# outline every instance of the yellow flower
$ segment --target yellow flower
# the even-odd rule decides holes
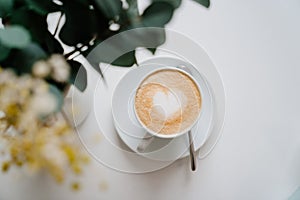
[[[51,68],[47,62],[42,60],[41,60],[39,61],[38,61],[33,65],[32,70],[33,75],[39,78],[43,78],[47,77],[50,73],[51,72]]]
[[[54,114],[50,117],[45,119],[52,119],[51,123],[47,123],[40,117],[41,113],[46,115],[52,112],[56,107],[56,100],[49,92],[47,83],[43,80],[27,75],[19,77],[7,69],[0,72],[0,139],[2,147],[4,141],[6,141],[4,151],[11,158],[2,163],[2,171],[5,172],[9,170],[10,166],[26,167],[29,170],[34,173],[45,170],[51,174],[57,182],[62,182],[70,169],[76,175],[81,173],[84,163],[86,165],[87,155],[82,152],[79,147],[79,143],[74,138],[74,133],[70,125],[64,119],[62,115]]]
[[[10,162],[3,162],[2,165],[2,170],[3,172],[7,172],[9,170],[10,166]]]

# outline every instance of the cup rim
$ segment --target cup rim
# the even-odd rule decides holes
[[[199,84],[195,78],[190,74],[183,70],[179,68],[171,66],[167,66],[162,68],[152,70],[142,77],[138,84],[137,83],[137,87],[135,90],[133,104],[134,102],[134,112],[137,119],[139,123],[147,132],[153,136],[160,138],[170,139],[178,137],[188,133],[194,126],[198,121],[202,113],[202,98],[203,100],[202,90]],[[137,113],[135,104],[136,98],[135,99],[138,90],[146,78],[155,73],[159,71],[163,71],[164,70],[171,70],[178,71],[186,75],[194,82],[198,89],[199,90],[201,102],[200,107],[200,112],[199,112],[197,117],[191,125],[185,129],[175,134],[160,134],[148,128],[140,119]]]

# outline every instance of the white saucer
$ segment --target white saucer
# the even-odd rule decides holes
[[[213,101],[209,85],[205,79],[195,67],[188,63],[179,59],[168,57],[161,58],[157,58],[148,60],[140,64],[140,66],[131,70],[123,77],[115,88],[112,100],[112,111],[115,127],[120,137],[127,146],[133,151],[150,159],[162,161],[172,161],[189,155],[188,147],[189,147],[187,134],[174,139],[166,139],[156,138],[149,146],[143,154],[136,151],[137,147],[146,133],[135,117],[133,107],[133,96],[138,84],[145,75],[154,69],[162,68],[166,66],[171,66],[175,67],[181,65],[188,67],[191,71],[193,76],[199,84],[203,96],[202,113],[199,120],[193,128],[192,131],[194,141],[195,149],[199,149],[205,142],[209,135],[213,117]]]

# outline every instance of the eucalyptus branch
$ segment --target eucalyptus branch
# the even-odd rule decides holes
[[[69,59],[72,60],[73,60],[77,57],[83,54],[79,53],[78,54],[71,58]],[[72,54],[73,55],[76,53]],[[71,57],[71,56],[70,55],[70,57]]]
[[[87,47],[86,51],[93,47],[95,45],[95,41],[98,39],[98,35],[96,34],[88,43],[81,46],[80,48],[76,46],[74,47],[75,49],[68,53],[64,55],[67,60],[73,60],[77,57],[81,55],[85,51],[82,51],[83,46],[84,47]],[[96,68],[98,69],[97,71],[100,75],[106,85],[106,80],[102,71],[100,67],[95,66],[95,65],[96,64],[88,62],[95,70]],[[72,56],[76,53],[78,53],[79,54],[73,57]]]
[[[66,59],[68,59],[73,55],[78,52],[79,52],[79,55],[81,55],[83,51],[82,50],[83,47],[87,47],[87,50],[86,51],[93,47],[94,45],[95,40],[99,39],[98,38],[98,35],[96,34],[88,43],[84,44],[80,47],[74,46],[75,49],[68,53],[64,55]],[[90,43],[93,42],[93,44]],[[76,58],[78,56],[77,54]]]
[[[56,36],[57,32],[58,32],[59,26],[61,22],[63,16],[63,12],[60,12],[60,14],[55,30],[53,36]]]
[[[75,47],[74,46],[75,49],[68,53],[63,56],[68,60],[69,60],[71,56],[78,52],[80,53],[78,54],[81,54],[81,50],[79,48]]]
[[[79,52],[81,55],[81,53],[80,49],[76,48],[75,49],[68,53],[63,56],[68,60],[70,60],[70,57],[76,53]]]

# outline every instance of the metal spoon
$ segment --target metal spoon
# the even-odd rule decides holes
[[[191,167],[192,171],[195,171],[196,169],[196,155],[194,146],[192,133],[191,130],[188,131],[189,143],[190,159],[191,163]],[[189,68],[185,67],[187,66],[180,65],[180,66],[176,67],[183,70],[189,74],[192,75],[192,73]]]
[[[146,133],[139,144],[138,143],[137,150],[138,152],[143,153],[149,145],[153,142],[154,138],[154,136],[153,136],[148,133]]]
[[[191,131],[191,130],[188,131],[189,145],[190,157],[191,163],[191,167],[192,171],[195,171],[196,169],[196,158],[194,145],[193,141],[193,137]],[[153,142],[154,138],[154,136],[151,136],[148,132],[142,139],[141,141],[137,147],[137,151],[140,152],[144,152],[147,147]],[[192,75],[192,73],[188,67],[182,65],[177,67],[178,68],[186,72],[191,75]]]

